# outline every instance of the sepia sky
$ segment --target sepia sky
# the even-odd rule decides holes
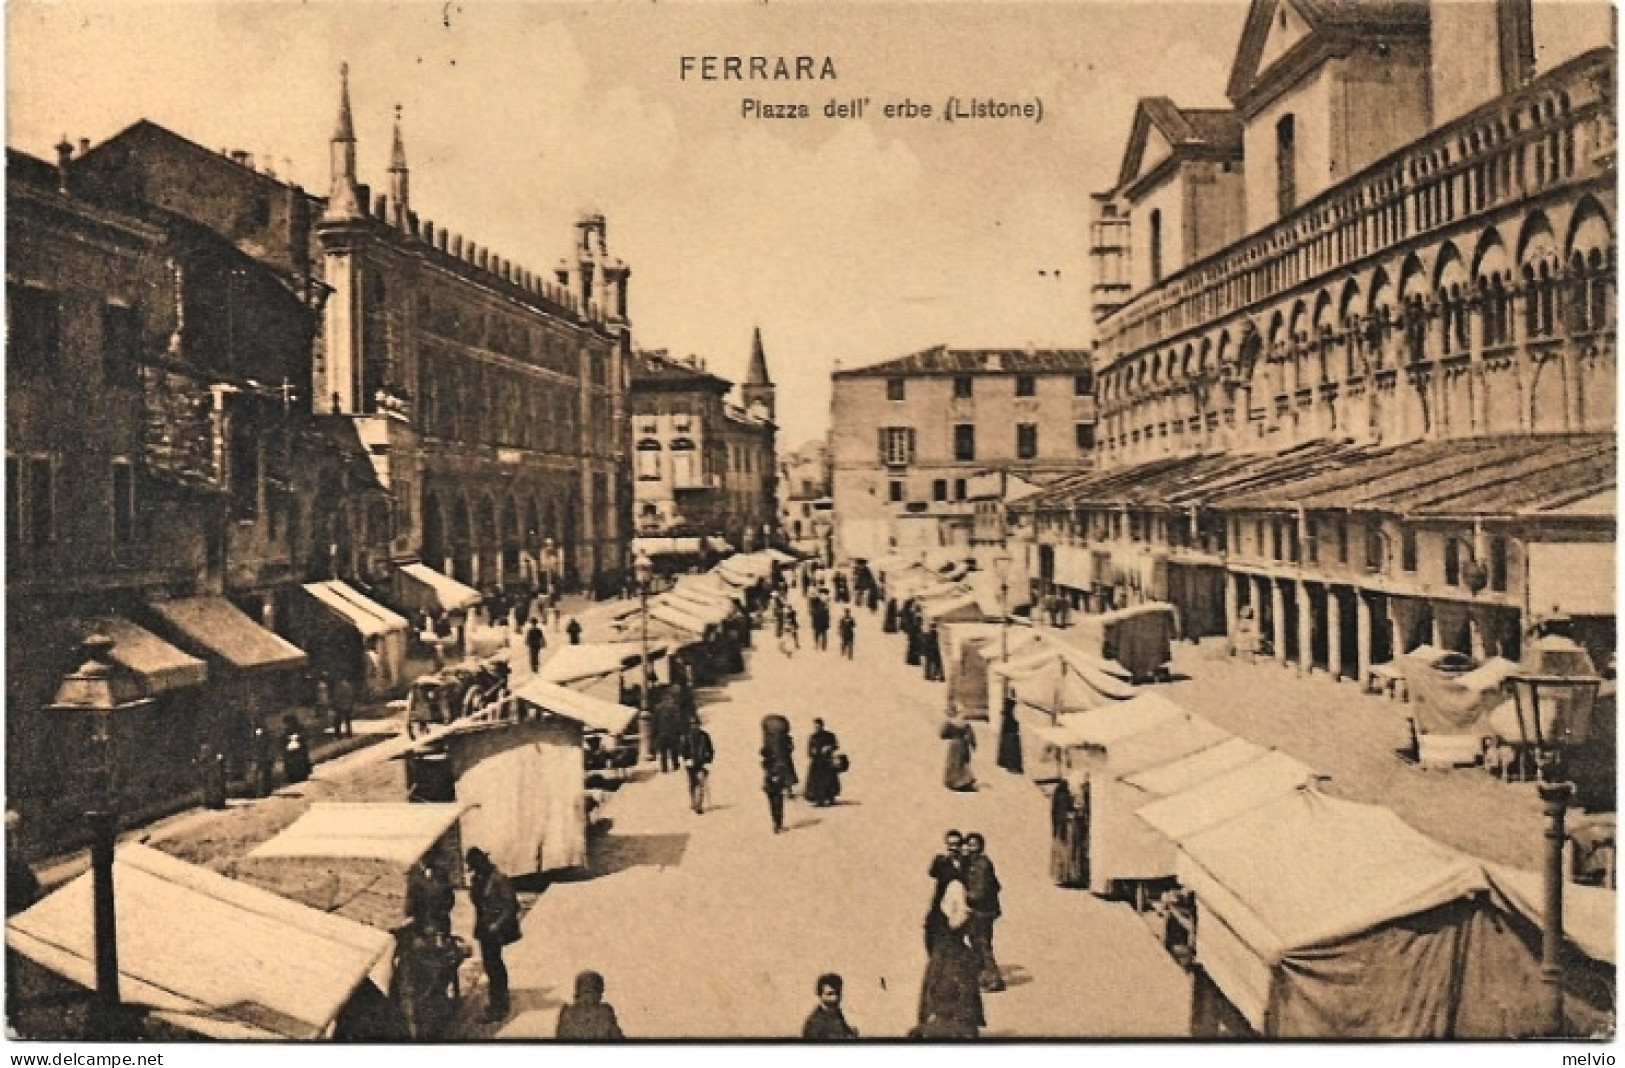
[[[547,3],[9,3],[6,143],[49,160],[61,136],[98,142],[144,117],[214,149],[239,149],[325,196],[340,63],[349,62],[362,181],[384,189],[393,106],[401,104],[417,214],[534,270],[548,270],[569,247],[572,220],[585,208],[607,215],[611,250],[632,266],[631,307],[636,345],[699,355],[720,375],[742,378],[753,326],[761,326],[788,447],[825,431],[830,373],[937,345],[1086,346],[1090,340],[1086,262],[1089,194],[1112,186],[1136,97],[1167,94],[1184,106],[1224,106],[1223,89],[1247,8],[1242,0],[1072,3],[718,4],[571,5]],[[680,78],[683,55],[830,56],[839,76],[835,81],[708,81]],[[880,106],[909,99],[940,112],[948,96],[1043,102],[1043,122],[885,119]],[[743,119],[742,99],[808,104],[810,119]],[[825,103],[869,98],[863,120],[824,118]]]

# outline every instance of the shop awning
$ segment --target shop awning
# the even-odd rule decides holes
[[[203,1034],[274,1040],[308,1040],[322,1037],[372,969],[392,952],[393,940],[388,933],[309,908],[269,892],[210,872],[145,846],[131,844],[119,848],[114,864],[121,997],[125,1002],[151,1009],[170,1022]],[[25,957],[87,989],[96,986],[91,873],[87,872],[7,922],[7,944]]]
[[[422,563],[402,565],[398,570],[397,595],[403,605],[412,609],[446,613],[463,611],[479,603],[483,599],[478,591]]]
[[[638,710],[534,677],[514,691],[515,697],[555,714],[576,720],[586,726],[617,733],[625,729]]]
[[[69,626],[80,641],[97,632],[113,640],[112,659],[136,676],[148,696],[205,683],[207,679],[207,665],[148,631],[118,616],[100,616],[74,619]]]
[[[262,627],[224,598],[205,596],[150,603],[151,609],[201,651],[243,671],[268,671],[303,667],[308,658],[301,649],[272,632]]]
[[[690,632],[697,636],[703,637],[709,625],[706,620],[700,618],[680,604],[675,604],[664,599],[649,602],[649,609],[650,618]]]
[[[643,654],[641,643],[635,642],[591,643],[577,645],[561,645],[549,654],[545,654],[537,677],[546,681],[561,684],[599,678],[640,666]],[[666,653],[665,645],[651,644],[648,655],[652,662]]]
[[[409,625],[406,619],[373,601],[342,581],[333,580],[324,582],[306,584],[302,588],[366,637],[370,638],[407,630]]]
[[[317,803],[286,829],[248,853],[250,859],[281,858],[351,858],[385,860],[407,868],[429,852],[458,820],[466,806],[455,804],[383,803]]]

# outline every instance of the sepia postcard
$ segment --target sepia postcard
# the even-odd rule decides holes
[[[14,2],[6,7],[6,1040],[61,1064],[162,1064],[206,1040],[240,1054],[344,1042],[528,1057],[527,1043],[715,1042],[997,1043],[1187,1043],[1196,1054],[1389,1056],[1354,1042],[1564,1040],[1539,1056],[1602,1065],[1616,1026],[1617,30],[1612,6],[1591,0],[1074,0],[1056,3]],[[1059,1056],[1161,1057],[1173,1050],[1089,1046]]]

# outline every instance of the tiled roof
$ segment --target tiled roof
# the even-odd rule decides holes
[[[1085,506],[1199,506],[1235,510],[1344,510],[1420,516],[1606,516],[1616,488],[1617,443],[1607,434],[1513,435],[1389,446],[1318,442],[1277,453],[1258,455],[1197,455],[1163,459],[1118,470],[1081,475],[1054,485],[1023,503],[1024,507],[1040,509]]]
[[[945,346],[937,346],[913,354],[865,367],[834,372],[834,377],[853,377],[942,374],[978,374],[1071,373],[1087,371],[1092,368],[1092,352],[1087,349],[950,349]]]
[[[694,387],[715,390],[720,386],[722,392],[726,392],[734,386],[731,381],[668,356],[659,351],[635,351],[632,355],[631,374],[634,387],[640,383],[659,382],[666,384],[691,383]]]

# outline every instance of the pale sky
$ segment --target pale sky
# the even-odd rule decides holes
[[[631,310],[636,345],[701,356],[720,375],[743,378],[753,326],[762,330],[787,448],[823,433],[828,421],[829,371],[896,357],[931,345],[1086,346],[1090,340],[1087,277],[1089,194],[1113,185],[1136,97],[1166,94],[1183,106],[1218,106],[1247,8],[1241,0],[1064,3],[748,4],[572,5],[548,3],[8,3],[7,144],[49,160],[61,136],[98,142],[144,117],[211,148],[242,149],[324,196],[341,61],[349,63],[362,180],[384,189],[393,106],[401,104],[416,212],[533,270],[547,271],[569,247],[575,215],[589,207],[608,216],[610,249],[632,267]],[[830,56],[836,81],[706,81],[680,78],[683,55]],[[1043,102],[1043,122],[884,119],[879,107],[908,98],[940,112],[949,95]],[[809,104],[810,119],[744,119],[742,99]],[[869,98],[864,119],[824,118],[826,102]]]

